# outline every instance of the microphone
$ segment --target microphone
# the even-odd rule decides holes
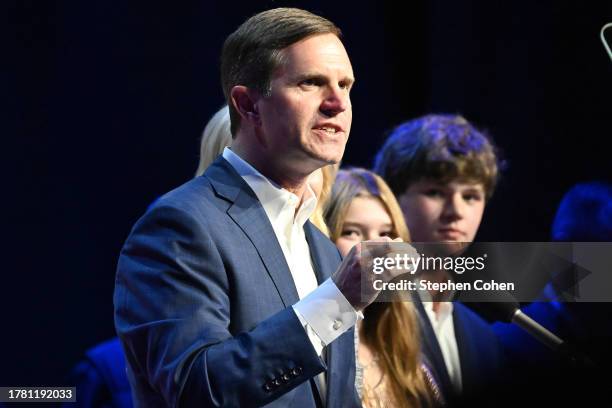
[[[503,294],[504,301],[496,302],[479,302],[476,311],[490,318],[508,323],[512,323],[519,327],[531,336],[546,346],[553,351],[566,358],[573,364],[587,368],[595,368],[595,365],[589,357],[575,348],[522,311],[519,304],[509,292]]]
[[[494,295],[484,295],[489,301],[470,301],[470,296],[466,296],[465,292],[460,294],[456,292],[455,299],[461,301],[463,296],[463,302],[487,320],[491,322],[498,321],[514,324],[541,343],[556,353],[568,359],[572,364],[590,368],[595,366],[593,362],[583,353],[573,347],[561,338],[543,326],[520,309],[520,305],[515,296],[508,291],[504,290],[497,290]],[[472,272],[470,277],[461,277],[463,281],[469,281],[479,277],[485,279],[484,275],[479,272]]]
[[[533,247],[526,245],[511,248],[489,247],[481,242],[480,246],[473,244],[466,248],[462,248],[460,252],[461,256],[475,258],[482,253],[495,254],[493,263],[489,258],[486,272],[482,270],[471,270],[469,274],[461,274],[454,276],[457,281],[472,284],[467,288],[471,288],[476,280],[486,281],[496,277],[509,276],[508,265],[513,269],[520,268],[526,268],[530,281],[526,291],[521,293],[521,299],[526,297],[529,292],[543,292],[548,300],[553,300],[558,295],[546,293],[548,285],[556,283],[560,285],[560,289],[573,288],[577,281],[576,268],[572,263],[541,246]],[[508,290],[498,289],[491,291],[473,291],[469,289],[464,291],[458,291],[454,293],[454,300],[460,301],[475,311],[489,322],[500,321],[514,324],[538,341],[556,353],[568,359],[572,364],[579,364],[585,367],[595,367],[587,356],[577,350],[568,343],[533,319],[521,310],[516,296]],[[522,263],[517,262],[520,257]],[[491,274],[496,271],[496,275]]]
[[[554,351],[566,358],[575,366],[586,368],[596,368],[595,363],[585,354],[560,338],[534,320],[517,308],[512,318],[512,322],[521,328]]]
[[[531,335],[545,345],[555,351],[561,351],[566,343],[560,338],[527,315],[518,308],[516,308],[511,318],[511,322],[515,324]]]

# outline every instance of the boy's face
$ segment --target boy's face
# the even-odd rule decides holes
[[[413,242],[439,242],[443,241],[456,242],[472,242],[478,230],[485,207],[485,194],[483,184],[455,181],[448,183],[442,183],[426,180],[421,180],[410,185],[403,194],[398,197]]]

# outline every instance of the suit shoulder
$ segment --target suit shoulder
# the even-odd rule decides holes
[[[151,236],[160,235],[168,237],[176,233],[184,234],[193,238],[194,230],[203,233],[209,230],[211,220],[220,219],[219,215],[223,214],[228,209],[228,203],[215,195],[208,180],[204,177],[199,177],[185,183],[155,200],[139,218],[132,227],[126,243],[135,236],[142,235]]]
[[[207,177],[199,176],[189,181],[162,195],[149,206],[148,210],[163,206],[174,207],[174,208],[187,210],[204,206],[214,197],[214,192]]]
[[[481,317],[477,313],[473,311],[468,307],[459,302],[454,302],[454,306],[457,312],[462,318],[466,323],[470,325],[472,330],[477,330],[482,333],[486,333],[491,336],[495,337],[494,332],[489,324]]]

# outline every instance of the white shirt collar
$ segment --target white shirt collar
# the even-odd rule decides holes
[[[443,302],[439,302],[438,309],[438,313],[434,312],[433,308],[434,302],[432,301],[432,297],[429,291],[425,290],[418,289],[417,292],[422,303],[425,309],[430,316],[430,317],[434,317],[436,321],[440,322],[444,320],[448,317],[452,315],[453,309],[453,303],[447,301]]]
[[[433,311],[432,295],[427,290],[423,291],[419,290],[418,293],[421,299],[427,315],[441,350],[448,373],[454,388],[459,392],[462,388],[462,384],[461,365],[456,337],[454,327],[454,322],[452,316],[454,306],[452,302],[439,302],[437,313]]]
[[[296,223],[301,229],[316,208],[317,202],[316,196],[308,184],[304,195],[302,204],[296,213],[296,208],[300,205],[300,201],[297,196],[267,178],[257,170],[226,146],[222,155],[238,173],[255,193],[262,205],[270,221],[275,229],[280,228],[280,232],[284,235],[290,232],[291,224]]]

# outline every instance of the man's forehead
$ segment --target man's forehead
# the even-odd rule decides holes
[[[283,49],[279,53],[279,59],[280,63],[276,70],[299,70],[305,72],[312,71],[315,75],[319,70],[326,69],[336,69],[342,71],[344,75],[354,80],[352,66],[347,53],[341,41],[335,34],[328,33],[326,34],[319,34],[307,37]]]

